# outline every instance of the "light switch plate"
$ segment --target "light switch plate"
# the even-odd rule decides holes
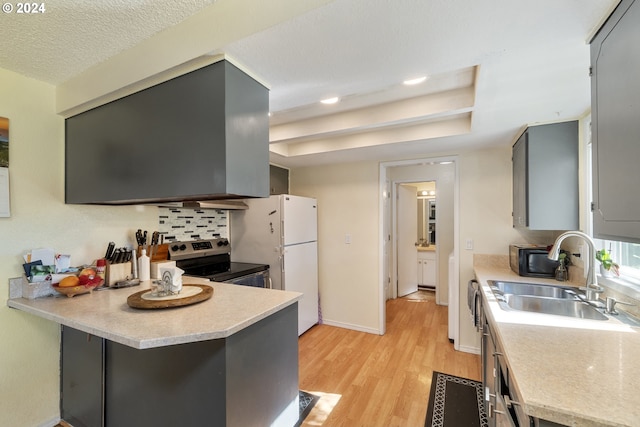
[[[465,249],[468,250],[473,250],[473,239],[471,239],[467,238],[465,244]]]

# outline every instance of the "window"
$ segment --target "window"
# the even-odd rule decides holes
[[[640,244],[612,241],[602,241],[603,245],[602,247],[609,250],[613,260],[620,265],[620,273],[623,277],[636,280],[640,282]]]

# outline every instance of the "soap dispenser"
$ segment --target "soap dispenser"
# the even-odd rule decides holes
[[[138,275],[140,281],[150,280],[150,258],[146,254],[146,249],[141,249],[141,254],[138,260]]]

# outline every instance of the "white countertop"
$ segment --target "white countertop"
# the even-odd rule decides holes
[[[482,285],[485,311],[508,363],[511,376],[522,399],[525,412],[529,415],[570,426],[640,426],[640,329],[626,325],[614,320],[604,321],[577,319],[566,317],[504,310],[500,308],[487,284],[487,280],[504,280],[521,282],[563,284],[554,280],[523,277],[517,275],[508,268],[493,266],[474,266],[476,278]]]
[[[298,301],[302,297],[300,293],[213,282],[207,280],[184,277],[183,284],[206,284],[215,288],[212,297],[205,301],[187,306],[163,309],[137,309],[129,307],[126,302],[128,296],[150,287],[151,281],[147,281],[138,286],[128,288],[99,290],[70,298],[63,296],[32,299],[19,298],[7,300],[9,306],[70,327],[138,349],[144,349],[227,337]]]

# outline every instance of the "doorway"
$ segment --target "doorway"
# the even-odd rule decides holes
[[[379,251],[382,259],[380,277],[380,331],[382,335],[386,328],[386,300],[398,297],[397,286],[398,274],[397,229],[399,222],[396,206],[396,188],[401,184],[413,184],[424,182],[435,182],[438,188],[435,206],[436,228],[437,273],[438,291],[436,297],[437,305],[449,305],[449,338],[454,340],[454,344],[457,350],[459,290],[459,251],[457,242],[459,241],[458,199],[459,185],[457,156],[380,163],[380,190],[382,195],[379,206],[380,212],[380,231],[381,235]],[[454,286],[449,286],[450,281]]]
[[[395,188],[396,194],[395,226],[397,270],[396,297],[403,297],[421,290],[432,291],[436,295],[438,288],[438,254],[436,250],[437,209],[436,198],[436,181],[420,182],[397,183]]]

